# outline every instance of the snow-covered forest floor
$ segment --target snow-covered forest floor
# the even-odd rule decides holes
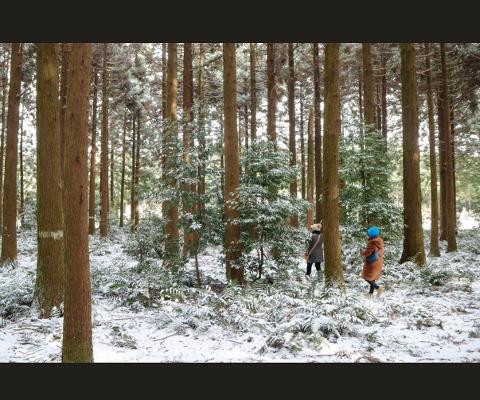
[[[219,249],[210,248],[199,257],[203,288],[196,288],[193,262],[175,275],[166,272],[156,260],[140,263],[125,252],[125,246],[132,237],[118,232],[109,240],[91,239],[90,252],[93,298],[93,328],[94,358],[96,362],[420,362],[480,362],[480,229],[460,230],[458,239],[459,251],[452,254],[444,254],[440,259],[429,258],[427,267],[419,268],[410,263],[398,265],[402,244],[386,243],[385,267],[380,283],[387,288],[383,297],[367,299],[367,284],[359,277],[362,262],[357,252],[364,243],[344,246],[346,292],[344,296],[325,292],[323,276],[317,278],[315,268],[309,281],[305,278],[303,260],[300,253],[299,264],[274,277],[273,282],[251,284],[246,289],[225,286],[224,268],[218,261]],[[38,312],[31,306],[35,279],[36,259],[35,231],[20,233],[18,267],[0,268],[0,362],[59,362],[61,352],[62,318],[59,314],[49,320],[37,318]]]

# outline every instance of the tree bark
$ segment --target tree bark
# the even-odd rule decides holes
[[[98,87],[98,75],[97,71],[95,67],[93,67],[92,70],[94,76],[93,85],[93,96],[92,119],[92,131],[91,148],[90,165],[89,188],[89,234],[95,234],[95,189],[96,167],[96,158],[97,148],[96,144],[97,136],[97,109]]]
[[[140,141],[141,135],[141,112],[137,111],[136,141],[135,170],[135,178],[134,185],[135,189],[134,194],[135,194],[134,201],[134,230],[138,229],[139,221],[139,198],[138,194],[139,190],[140,165],[140,151],[141,139]]]
[[[412,43],[403,43],[400,45],[401,53],[402,115],[403,133],[403,185],[404,207],[404,234],[403,249],[400,264],[412,259],[420,266],[424,265],[426,260],[424,248],[423,235],[421,205],[420,166],[419,164],[420,156],[418,142],[418,116],[417,93],[416,66],[415,45]]]
[[[320,89],[320,75],[319,62],[318,43],[314,43],[313,46],[314,92],[315,130],[315,159],[314,163],[315,167],[315,216],[316,216],[315,220],[318,222],[322,220],[322,148],[321,125],[321,121],[320,100],[321,96]]]
[[[240,162],[239,161],[238,135],[237,124],[237,92],[236,69],[236,56],[235,43],[223,43],[223,50],[224,72],[224,145],[225,170],[225,194],[224,211],[226,223],[225,228],[225,239],[226,271],[227,279],[242,285],[244,284],[244,267],[238,264],[238,260],[241,254],[240,249],[240,224],[233,222],[240,217],[239,210],[230,203],[238,198]]]
[[[22,225],[24,221],[24,206],[25,202],[24,193],[24,173],[23,150],[23,133],[24,111],[25,109],[24,104],[21,104],[20,123],[20,129],[19,133],[20,139],[19,158],[20,180],[20,199],[19,214]],[[24,88],[25,91],[25,85]]]
[[[126,143],[127,121],[127,109],[125,106],[124,115],[123,127],[122,144],[122,158],[121,177],[120,200],[120,216],[119,227],[124,227],[124,217],[125,203],[124,205],[125,197],[125,180],[126,158],[126,150],[127,152]]]
[[[381,74],[382,72],[381,81],[381,130],[383,138],[387,141],[387,133],[388,129],[387,120],[387,78],[386,61],[386,57],[383,52],[381,55]]]
[[[67,90],[68,88],[67,82],[67,78],[69,66],[69,57],[71,50],[71,43],[61,43],[61,55],[62,59],[61,76],[60,99],[60,127],[61,149],[62,181],[63,179],[64,167],[64,163],[65,131],[65,119]]]
[[[443,241],[447,239],[447,200],[446,177],[446,140],[445,135],[444,112],[444,103],[442,94],[438,83],[437,88],[437,103],[438,119],[439,141],[438,148],[439,146],[439,164],[440,186],[440,233],[439,240]]]
[[[164,150],[169,152],[165,154],[165,181],[173,190],[177,184],[175,176],[176,158],[176,146],[178,138],[177,119],[177,43],[168,43],[168,50],[167,87],[167,124],[169,124],[164,137]],[[166,212],[166,221],[165,232],[166,236],[165,245],[165,261],[166,265],[173,268],[179,253],[178,209],[176,204],[172,200],[168,200],[163,203],[163,208]]]
[[[6,153],[4,179],[3,208],[3,219],[2,242],[1,262],[15,262],[17,258],[17,238],[16,231],[17,209],[17,185],[16,181],[17,169],[17,152],[19,120],[20,91],[21,79],[22,57],[21,43],[11,43],[11,58],[10,83],[8,101],[7,129],[6,134]]]
[[[69,89],[67,93],[65,127],[65,193],[65,294],[62,357],[62,362],[93,362],[91,310],[91,290],[89,264],[88,224],[87,196],[86,189],[87,184],[88,134],[87,112],[88,106],[89,79],[91,62],[91,43],[72,43],[68,79]]]
[[[304,128],[304,102],[303,85],[300,81],[300,135],[301,157],[301,196],[304,201],[306,197],[306,178],[305,151]]]
[[[108,44],[104,42],[103,51],[102,84],[102,114],[101,137],[101,161],[100,170],[100,199],[101,203],[100,214],[100,237],[108,237],[109,196],[109,181],[108,177],[109,173],[109,151],[108,147],[109,143],[108,118],[108,76],[107,65],[108,61],[107,56]]]
[[[295,116],[295,75],[294,56],[293,43],[288,43],[289,76],[288,85],[288,104],[289,126],[289,142],[290,162],[290,166],[296,167],[296,136],[295,127],[296,123]],[[297,197],[297,178],[295,177],[290,183],[290,196],[296,199]],[[298,214],[293,214],[290,221],[291,226],[298,227]]]
[[[136,123],[137,115],[133,113],[132,118],[132,142],[131,165],[131,186],[130,195],[131,193],[130,200],[130,219],[131,231],[133,234],[136,230],[135,220],[136,194],[137,189],[135,184],[136,180],[135,175],[136,177]]]
[[[185,164],[190,165],[191,161],[190,150],[192,138],[192,132],[191,125],[193,122],[193,76],[192,49],[192,43],[184,43],[183,76],[183,109],[184,113],[183,130],[183,144],[184,150],[183,159]],[[183,257],[189,257],[192,253],[193,235],[191,230],[187,225],[184,229]],[[192,214],[193,210],[190,198],[183,201],[183,209],[184,215]],[[188,184],[185,184],[183,189],[190,192],[194,192],[194,187]]]
[[[250,99],[251,105],[250,103],[251,112],[250,121],[251,131],[251,141],[253,142],[256,138],[256,133],[257,123],[256,119],[257,99],[256,76],[256,43],[250,43]]]
[[[277,147],[276,120],[277,96],[276,92],[275,77],[275,43],[267,43],[267,92],[268,96],[267,109],[267,137],[273,142],[275,151]]]
[[[364,112],[364,122],[366,126],[367,132],[371,132],[375,130],[375,109],[374,94],[373,75],[372,66],[371,43],[362,43],[363,63],[363,90]]]
[[[59,111],[59,89],[58,66],[59,45],[55,43],[37,43],[37,95],[36,99],[37,113],[37,234],[38,247],[37,270],[35,296],[38,301],[41,317],[50,318],[52,309],[61,305],[63,301],[64,288],[63,221],[62,186]]]
[[[344,284],[343,270],[341,258],[341,246],[339,230],[339,178],[338,174],[339,164],[339,138],[341,129],[340,116],[340,92],[339,43],[327,43],[325,48],[324,87],[325,104],[324,117],[324,145],[323,149],[324,163],[323,187],[324,211],[323,227],[324,237],[325,278],[327,285],[343,288]]]
[[[441,66],[443,82],[442,89],[442,95],[444,103],[443,116],[445,139],[445,145],[446,149],[445,153],[446,171],[446,204],[447,222],[446,226],[447,230],[447,252],[457,251],[456,234],[456,219],[455,198],[454,185],[453,162],[453,156],[454,152],[452,148],[452,139],[450,121],[449,87],[449,81],[447,67],[447,58],[445,46],[445,43],[440,43],[441,61]]]
[[[431,49],[430,46],[427,42],[424,48],[425,49],[426,69],[427,97],[428,124],[429,128],[429,141],[430,163],[430,174],[431,180],[430,184],[431,194],[431,219],[430,242],[430,256],[435,257],[440,256],[439,239],[438,224],[439,216],[437,187],[437,176],[436,155],[435,132],[434,112],[432,88],[431,54],[430,56]]]
[[[5,141],[6,121],[6,102],[8,94],[7,90],[8,82],[8,69],[9,65],[8,58],[8,51],[4,49],[2,67],[2,124],[0,146],[0,230],[3,225],[3,190],[4,180],[3,181],[4,170]]]
[[[307,224],[307,229],[311,229],[311,226],[314,222],[314,181],[315,179],[314,172],[314,117],[315,113],[313,108],[311,108],[309,114],[308,124],[307,145],[307,187],[307,200],[310,204],[310,205],[307,211],[307,216],[306,220]]]

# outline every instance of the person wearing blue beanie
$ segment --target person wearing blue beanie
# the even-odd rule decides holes
[[[364,258],[364,264],[362,273],[362,277],[369,283],[370,287],[368,295],[372,298],[375,288],[377,291],[377,296],[380,296],[384,292],[384,288],[377,285],[376,281],[379,277],[381,273],[383,265],[383,261],[384,245],[383,240],[380,236],[381,232],[379,228],[375,226],[372,226],[367,230],[368,240],[367,248],[361,251],[361,254]]]

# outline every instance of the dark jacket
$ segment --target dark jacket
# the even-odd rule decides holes
[[[323,262],[323,233],[317,232],[319,231],[314,231],[310,240],[308,246],[306,253],[308,254],[312,248],[315,244],[319,235],[320,235],[320,239],[318,243],[310,254],[308,261],[313,263],[318,262]]]

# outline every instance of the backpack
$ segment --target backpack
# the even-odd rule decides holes
[[[372,263],[378,260],[378,252],[376,249],[372,254],[366,257],[367,264],[368,263]]]

